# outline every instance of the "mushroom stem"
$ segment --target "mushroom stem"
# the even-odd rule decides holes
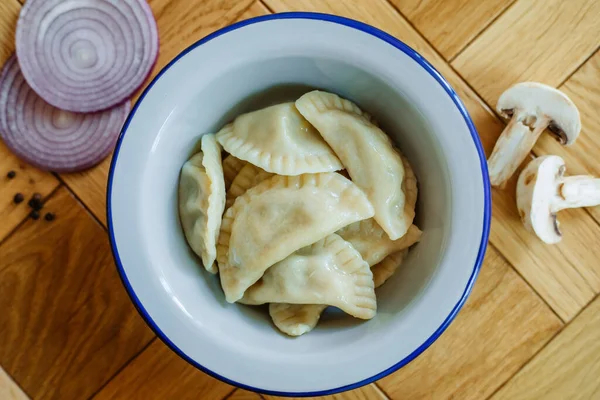
[[[569,208],[591,207],[600,205],[600,179],[589,176],[581,175],[583,176],[574,176],[566,177],[561,179],[558,188],[559,200],[553,208],[554,212]]]
[[[534,146],[541,133],[547,128],[550,123],[550,119],[546,118],[536,118],[523,111],[516,110],[509,123],[504,130],[496,143],[492,154],[488,160],[488,167],[491,186],[503,188],[508,180],[513,174],[529,153]]]

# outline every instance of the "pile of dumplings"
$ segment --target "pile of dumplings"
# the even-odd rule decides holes
[[[376,315],[377,305],[375,289],[383,284],[398,268],[411,246],[420,240],[421,232],[413,223],[417,198],[417,181],[409,163],[367,113],[350,101],[328,92],[311,91],[294,102],[279,104],[239,116],[216,134],[204,134],[201,139],[201,151],[190,158],[182,167],[179,183],[179,214],[187,242],[209,273],[218,274],[227,302],[251,305],[269,304],[269,312],[276,327],[290,336],[298,336],[313,330],[326,306],[334,306],[357,318],[368,320]],[[222,149],[229,153],[222,158]]]

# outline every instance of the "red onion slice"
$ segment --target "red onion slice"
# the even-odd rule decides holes
[[[42,169],[60,172],[71,172],[86,169],[98,163],[106,157],[114,147],[123,123],[130,110],[129,101],[106,111],[86,114],[73,113],[56,108],[46,102],[34,92],[24,79],[15,56],[12,56],[5,65],[0,76],[0,135],[6,144],[17,156]]]
[[[89,112],[107,109],[121,103],[130,97],[144,82],[150,73],[157,58],[159,45],[157,27],[151,9],[145,0],[27,0],[22,8],[17,25],[16,38],[17,55],[24,77],[36,93],[50,104],[61,109],[76,112]]]

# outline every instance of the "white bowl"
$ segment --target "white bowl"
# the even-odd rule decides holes
[[[488,237],[491,211],[485,156],[472,121],[455,92],[439,73],[414,50],[391,36],[368,25],[335,16],[309,13],[287,13],[256,18],[229,26],[195,43],[164,68],[145,91],[125,123],[112,162],[108,185],[107,208],[110,237],[117,268],[136,307],[155,332],[174,351],[196,367],[228,383],[252,390],[277,395],[316,396],[352,389],[381,378],[408,363],[436,340],[457,314],[469,294],[483,260]],[[176,207],[178,174],[202,133],[214,132],[237,115],[279,101],[292,100],[312,88],[321,88],[351,99],[373,115],[413,164],[420,187],[416,221],[424,232],[421,242],[412,250],[401,270],[378,291],[378,315],[370,321],[363,321],[329,310],[315,330],[298,338],[285,337],[274,328],[265,309],[226,303],[217,278],[203,271],[199,259],[189,251],[180,226]]]

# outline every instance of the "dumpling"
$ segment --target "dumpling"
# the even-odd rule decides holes
[[[321,173],[296,176],[274,176],[264,181],[238,198],[230,208],[225,212],[217,246],[217,258],[219,265],[221,282],[227,301],[233,303],[242,297],[246,289],[256,282],[263,274],[266,269],[299,249],[315,242],[354,222],[372,217],[374,213],[373,208],[362,190],[338,173]]]
[[[245,160],[269,172],[282,175],[298,175],[307,173],[332,172],[343,168],[340,161],[332,150],[318,133],[300,114],[292,103],[283,103],[238,116],[232,123],[225,126],[217,135],[217,139],[228,152],[240,159]]]
[[[323,311],[328,307],[326,305],[314,304],[299,304],[271,303],[269,306],[269,313],[274,324],[281,332],[291,336],[298,336],[310,332],[317,324]],[[377,288],[384,284],[396,271],[400,266],[408,253],[409,249],[407,248],[403,250],[389,255],[380,262],[371,267],[371,271],[373,275],[374,288]]]
[[[230,190],[229,189],[233,181],[243,167],[248,164],[247,162],[239,159],[231,155],[224,158],[222,164],[224,176],[226,190]]]
[[[408,253],[408,249],[391,254],[384,259],[380,262],[371,268],[373,275],[374,282],[375,288],[377,288],[384,284],[395,272],[399,267]]]
[[[317,324],[323,311],[327,308],[327,305],[315,304],[307,305],[279,303],[271,303],[269,306],[269,313],[275,326],[282,332],[290,336],[299,336],[311,331]]]
[[[317,304],[334,306],[355,317],[362,319],[370,319],[375,316],[377,307],[372,273],[368,265],[351,245],[336,234],[332,234],[315,243],[299,250],[269,268],[255,284],[248,288],[240,302],[249,305],[257,305],[266,303]]]
[[[416,177],[414,172],[407,158],[403,154],[399,152],[404,168],[405,174],[402,185],[402,190],[405,195],[406,199],[406,204],[405,209],[412,210],[413,218],[414,219],[416,205],[418,194],[418,185]]]
[[[405,235],[396,240],[391,240],[375,220],[372,218],[353,223],[343,228],[336,233],[349,242],[357,249],[365,261],[371,266],[378,263],[390,254],[407,248],[419,241],[422,233],[416,225],[411,225]]]
[[[405,236],[393,242],[376,222],[371,218],[351,224],[339,230],[337,234],[352,245],[361,255],[371,268],[373,274],[375,288],[381,286],[397,269],[408,252],[408,248],[417,242],[420,238],[422,233],[415,225],[411,225]],[[273,322],[279,330],[291,336],[298,336],[308,332],[315,327],[325,306],[309,304],[305,305],[292,304],[270,304],[269,311]]]
[[[273,174],[265,171],[248,162],[239,172],[233,181],[226,195],[226,208],[229,208],[234,203],[235,199],[245,193],[249,189],[253,187],[274,175]]]
[[[388,136],[370,121],[355,104],[334,94],[318,91],[313,91],[304,95],[296,101],[296,106],[300,113],[317,129],[345,166],[354,183],[365,191],[375,210],[375,219],[392,240],[398,239],[406,233],[414,218],[414,209],[408,204],[403,188],[405,169],[399,153],[394,149]]]
[[[183,165],[180,176],[178,192],[179,212],[181,222],[186,239],[191,248],[201,259],[206,270],[214,274],[218,271],[215,264],[216,252],[216,242],[218,237],[225,204],[225,191],[223,171],[221,161],[221,149],[215,138],[215,134],[205,134],[201,139],[201,152],[195,155]]]

